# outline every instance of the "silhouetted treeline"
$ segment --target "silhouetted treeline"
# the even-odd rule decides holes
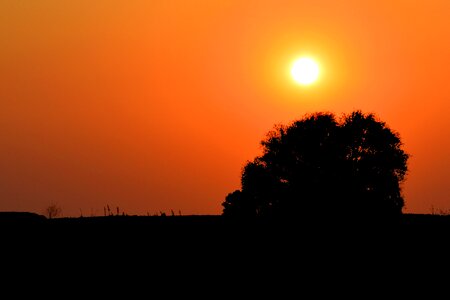
[[[408,155],[403,151],[400,136],[372,114],[365,114],[360,111],[356,111],[339,119],[330,113],[318,113],[304,117],[288,126],[276,126],[261,143],[263,154],[248,162],[243,169],[241,179],[241,189],[231,193],[225,198],[223,215],[237,218],[261,217],[292,220],[313,219],[320,221],[330,220],[337,221],[357,220],[384,221],[396,220],[401,215],[404,202],[401,192],[401,184],[406,176]]]

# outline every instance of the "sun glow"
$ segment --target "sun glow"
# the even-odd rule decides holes
[[[308,85],[314,83],[318,79],[319,73],[319,67],[317,63],[311,58],[304,57],[296,60],[293,64],[291,70],[291,74],[294,80],[298,83],[302,85]]]

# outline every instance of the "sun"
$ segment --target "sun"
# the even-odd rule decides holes
[[[294,80],[298,83],[302,85],[308,85],[314,83],[318,79],[320,71],[319,66],[313,59],[307,57],[303,57],[296,60],[293,64],[291,70],[291,74]]]

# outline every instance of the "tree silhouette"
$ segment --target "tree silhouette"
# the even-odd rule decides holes
[[[62,211],[61,207],[54,203],[52,203],[47,207],[45,211],[48,218],[51,219],[58,217],[61,215]]]
[[[364,114],[359,110],[344,116],[338,121],[332,113],[316,113],[294,122],[289,126],[276,126],[261,143],[263,150],[262,155],[247,163],[243,169],[241,179],[241,189],[228,195],[225,200],[223,214],[227,216],[248,218],[258,216],[276,218],[280,217],[287,218],[313,217],[354,219],[360,217],[374,219],[393,220],[401,214],[404,205],[400,185],[405,178],[408,155],[401,148],[402,144],[398,134],[392,131],[384,122],[377,120],[373,114]]]

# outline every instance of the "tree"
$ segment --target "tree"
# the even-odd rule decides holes
[[[46,209],[46,214],[49,219],[52,219],[57,217],[61,215],[62,211],[61,207],[54,203],[51,203]]]
[[[241,189],[228,195],[225,200],[223,215],[235,217],[251,217],[258,216],[275,218],[317,217],[336,217],[353,218],[362,216],[366,218],[391,219],[400,216],[404,203],[401,193],[401,184],[406,176],[408,155],[403,151],[399,135],[391,130],[384,122],[380,121],[372,114],[364,114],[359,110],[344,116],[339,121],[332,113],[316,113],[294,122],[289,126],[276,126],[261,143],[263,150],[262,155],[247,163],[243,169],[241,179]]]

